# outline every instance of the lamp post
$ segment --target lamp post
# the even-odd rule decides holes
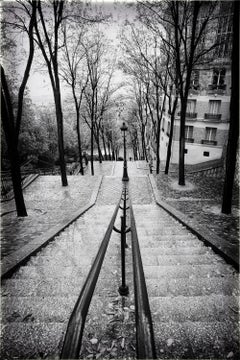
[[[120,128],[123,133],[124,145],[124,159],[123,174],[122,181],[129,181],[129,179],[127,169],[126,151],[126,142],[125,133],[127,130],[128,129],[124,121],[122,125],[121,127],[122,128]]]

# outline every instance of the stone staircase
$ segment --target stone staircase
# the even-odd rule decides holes
[[[132,174],[129,184],[149,296],[158,358],[219,359],[235,359],[239,357],[238,348],[238,276],[234,269],[207,247],[183,226],[154,203],[150,185],[146,176],[137,176],[132,164]],[[61,348],[69,317],[71,313],[106,230],[121,192],[121,178],[110,176],[103,179],[96,205],[71,225],[24,265],[10,278],[2,281],[2,359],[58,358]],[[87,318],[80,358],[96,359],[111,358],[135,358],[135,337],[132,259],[129,232],[128,237],[129,247],[126,251],[127,284],[130,290],[129,297],[121,298],[118,293],[118,288],[121,282],[120,273],[120,235],[113,232]],[[119,215],[115,226],[120,227]]]
[[[155,204],[147,204],[143,205],[134,205],[134,212],[148,291],[154,327],[155,340],[158,358],[219,359],[239,359],[238,308],[238,298],[239,294],[238,281],[238,276],[235,270],[178,222]]]
[[[1,359],[54,358],[58,357],[68,320],[86,277],[106,230],[113,213],[115,206],[109,205],[107,206],[95,206],[91,209],[59,235],[46,247],[41,250],[36,256],[32,256],[28,262],[23,266],[10,278],[2,281],[2,338]]]

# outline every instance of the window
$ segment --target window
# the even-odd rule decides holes
[[[216,138],[217,128],[206,127],[205,132],[205,140],[211,141],[215,141]]]
[[[199,70],[193,70],[191,78],[191,81],[190,88],[193,89],[197,90],[199,87]]]
[[[222,100],[210,100],[209,103],[209,114],[214,115],[216,115],[220,113],[221,101]]]
[[[194,114],[196,109],[196,100],[188,99],[187,102],[187,113],[192,114]]]
[[[220,5],[220,14],[218,23],[217,36],[216,43],[219,44],[216,50],[216,56],[220,58],[229,57],[231,56],[232,40],[232,22],[233,10],[233,6],[232,2],[226,2],[222,1]]]
[[[223,89],[225,86],[225,79],[226,69],[224,68],[218,69],[220,68],[215,68],[213,69],[212,82],[212,89]]]
[[[185,139],[192,139],[193,137],[193,126],[185,126]]]
[[[188,149],[184,149],[184,153],[187,154],[188,153]]]
[[[202,156],[209,157],[210,153],[206,151],[204,151],[203,154],[204,155]]]

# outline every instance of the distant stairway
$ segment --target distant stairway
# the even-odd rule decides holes
[[[200,358],[209,359],[239,359],[238,308],[238,278],[234,269],[207,247],[183,226],[155,204],[147,205],[134,205],[134,210],[144,269],[150,302],[153,322],[157,356],[162,359],[167,358],[171,359],[180,358],[196,359]]]

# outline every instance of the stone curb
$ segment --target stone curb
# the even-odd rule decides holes
[[[55,237],[78,218],[86,212],[95,205],[98,193],[102,182],[103,176],[99,176],[93,190],[90,200],[88,204],[75,211],[71,216],[66,218],[58,224],[45,232],[45,234],[38,236],[33,240],[21,248],[22,249],[17,250],[8,256],[4,257],[2,261],[1,274],[1,278],[6,278],[12,275],[12,274],[19,266],[24,264],[31,256],[36,254],[42,247],[47,245]]]
[[[189,217],[183,213],[164,202],[160,198],[157,187],[156,182],[153,175],[149,174],[150,181],[153,191],[155,200],[158,206],[162,207],[165,210],[176,219],[184,225],[195,235],[208,246],[209,246],[218,254],[222,257],[229,263],[239,272],[239,259],[238,254],[236,249],[232,246],[224,239],[205,229],[198,230],[196,222],[192,221],[190,225]]]

